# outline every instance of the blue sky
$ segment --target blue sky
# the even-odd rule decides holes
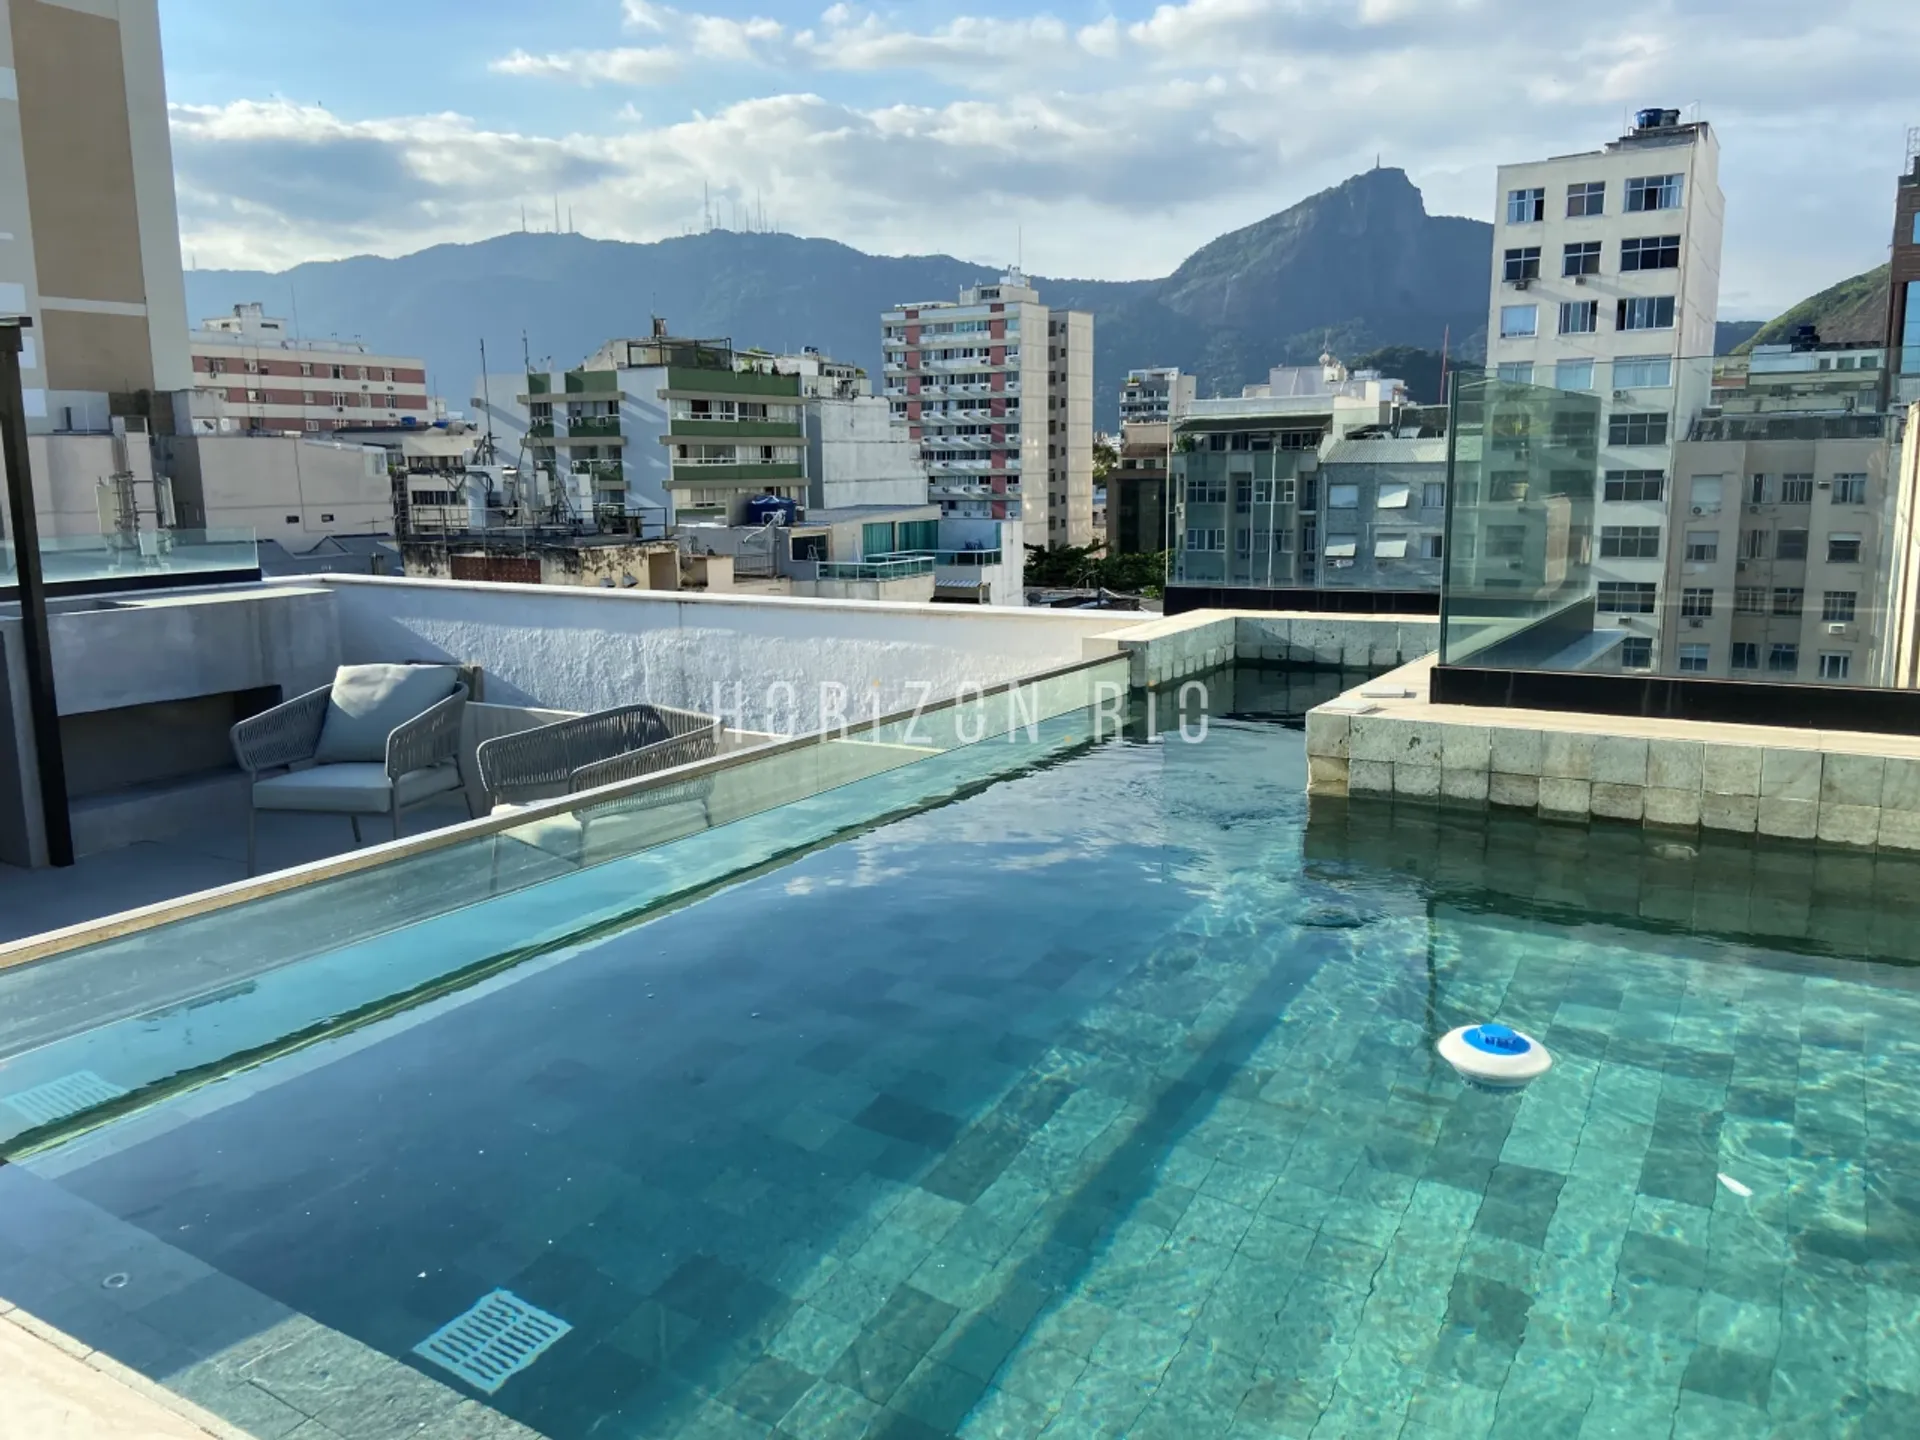
[[[1760,316],[1885,258],[1905,126],[1920,122],[1911,58],[1920,52],[1920,5],[1862,0],[1614,0],[1602,7],[1547,0],[1072,0],[1047,7],[993,0],[863,5],[734,0],[519,0],[306,0],[161,0],[184,246],[195,264],[273,267],[355,253],[393,254],[518,228],[522,206],[549,225],[556,193],[583,233],[646,241],[699,225],[704,187],[723,222],[757,202],[784,229],[889,253],[943,251],[993,263],[1011,259],[1019,236],[1035,273],[1123,278],[1166,273],[1198,246],[1381,160],[1406,168],[1435,212],[1491,217],[1496,163],[1597,147],[1637,104],[1692,105],[1720,128],[1728,217],[1722,316]]]

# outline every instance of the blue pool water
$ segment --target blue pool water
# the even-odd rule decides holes
[[[1875,916],[1912,904],[1891,868],[1816,873],[1811,851],[1754,852],[1428,811],[1306,806],[1300,735],[1264,719],[1215,720],[1204,742],[1104,743],[746,877],[683,908],[174,1100],[0,1171],[0,1292],[267,1436],[493,1435],[491,1411],[556,1440],[590,1437],[1735,1436],[1913,1435],[1920,1406],[1920,997],[1904,964],[1869,958]],[[414,1346],[497,1288],[564,1320],[568,1333],[490,1394],[414,1353]],[[1546,1040],[1554,1069],[1516,1096],[1465,1088],[1432,1051],[1451,1026],[1496,1017]],[[353,1358],[279,1369],[256,1337],[296,1312]],[[471,1402],[459,1420],[411,1418],[413,1376]],[[1806,904],[1784,919],[1773,907],[1797,877]]]

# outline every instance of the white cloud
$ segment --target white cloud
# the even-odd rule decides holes
[[[489,69],[497,73],[527,77],[560,79],[579,84],[613,83],[628,85],[654,85],[677,76],[683,65],[678,53],[665,48],[621,47],[608,50],[576,50],[535,54],[518,49],[490,63]]]
[[[1200,244],[1374,163],[1405,166],[1437,212],[1489,215],[1497,163],[1593,147],[1617,133],[1623,112],[1641,103],[1700,104],[1721,133],[1729,225],[1722,313],[1758,314],[1882,258],[1901,126],[1911,121],[1911,56],[1920,51],[1920,6],[1833,0],[1812,14],[1797,0],[1628,0],[1597,11],[1511,0],[1176,0],[1073,25],[1040,8],[1012,17],[957,14],[934,25],[905,25],[889,10],[837,2],[809,22],[728,16],[646,0],[622,0],[626,45],[504,55],[493,68],[531,82],[652,88],[648,113],[604,111],[611,134],[556,137],[497,134],[452,115],[350,120],[314,111],[274,118],[257,101],[175,115],[189,244],[280,256],[302,236],[311,254],[405,248],[515,223],[520,199],[567,190],[583,230],[642,240],[676,233],[699,217],[703,182],[730,200],[759,196],[788,227],[875,249],[1007,258],[1020,230],[1036,273],[1121,276],[1164,273]],[[354,165],[368,169],[378,209],[346,195]],[[293,146],[315,163],[304,177],[275,173]],[[447,180],[468,173],[496,176],[492,189]]]

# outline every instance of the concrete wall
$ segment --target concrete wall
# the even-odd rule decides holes
[[[288,698],[329,682],[341,658],[331,593],[310,585],[290,583],[278,586],[164,593],[56,604],[48,620],[59,712],[64,716],[269,687]],[[0,680],[0,761],[9,772],[0,778],[0,861],[28,866],[46,863],[18,608],[0,606],[0,641],[6,673]]]
[[[964,683],[990,684],[1113,650],[1112,643],[1088,644],[1117,625],[1113,614],[923,605],[866,604],[795,598],[586,590],[339,576],[325,578],[338,614],[343,661],[461,659],[486,667],[489,701],[584,711],[641,700],[712,710],[717,692],[728,723],[766,731],[817,726],[822,683],[847,685],[849,716],[909,707],[924,697],[950,696]]]
[[[383,449],[287,436],[177,436],[159,440],[163,467],[172,472],[178,524],[190,528],[246,529],[300,552],[329,535],[393,534],[392,493]]]
[[[928,476],[919,455],[919,443],[911,439],[906,428],[893,426],[887,400],[877,397],[809,400],[804,409],[808,456],[809,506],[828,508],[868,505],[922,505],[927,502]]]

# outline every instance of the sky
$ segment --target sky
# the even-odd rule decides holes
[[[1599,147],[1642,105],[1684,108],[1719,129],[1727,218],[1720,315],[1759,319],[1886,258],[1908,126],[1920,124],[1920,4],[1900,0],[1302,0],[1065,0],[1048,8],[1014,0],[921,0],[865,5],[748,0],[324,0],[160,0],[184,253],[190,266],[272,269],[359,253],[393,255],[555,221],[596,237],[647,240],[753,221],[883,254],[944,253],[1047,275],[1119,279],[1166,275],[1197,247],[1380,162],[1407,170],[1433,212],[1492,219],[1497,164]]]

